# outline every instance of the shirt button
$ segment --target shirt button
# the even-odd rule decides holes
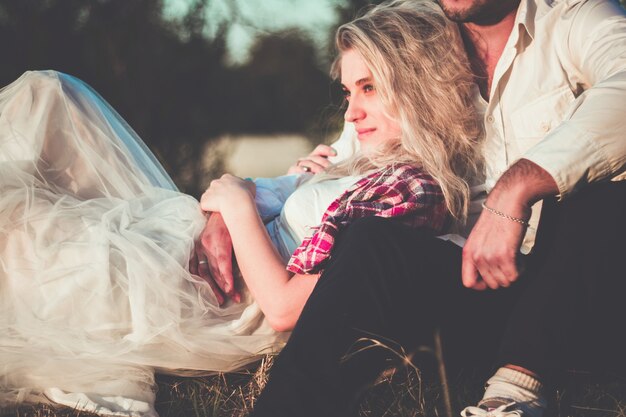
[[[493,116],[492,115],[488,115],[487,117],[487,121],[490,123],[494,123],[494,119],[495,120]]]
[[[543,121],[545,122],[541,122],[540,127],[542,131],[546,133],[550,131],[550,123]]]

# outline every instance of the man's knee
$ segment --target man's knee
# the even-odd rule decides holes
[[[611,223],[623,219],[624,206],[626,203],[626,181],[619,181],[617,182],[608,182],[590,185],[557,205],[563,219],[567,223],[574,221],[592,225]],[[570,226],[577,228],[581,226],[580,224]]]

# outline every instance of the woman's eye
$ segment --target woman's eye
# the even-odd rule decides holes
[[[373,84],[367,84],[363,86],[363,91],[367,93],[367,92],[371,92],[375,90],[375,88]]]
[[[345,100],[349,100],[351,93],[350,95],[350,91],[346,90],[342,90],[342,93]]]

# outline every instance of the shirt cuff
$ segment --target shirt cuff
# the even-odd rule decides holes
[[[607,157],[597,142],[598,138],[590,133],[584,132],[567,122],[564,122],[547,136],[526,152],[522,157],[538,165],[550,174],[556,182],[559,192],[558,199],[561,200],[573,192],[580,185],[601,179],[610,175],[610,168]]]

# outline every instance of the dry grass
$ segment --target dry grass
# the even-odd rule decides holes
[[[95,414],[73,410],[65,407],[59,407],[59,408],[43,404],[41,405],[23,406],[15,410],[6,410],[2,413],[2,417],[8,416],[23,417],[97,417]]]
[[[156,407],[162,417],[244,417],[251,411],[253,405],[264,386],[267,379],[268,372],[273,362],[273,356],[266,356],[254,371],[244,371],[236,373],[220,374],[214,376],[201,378],[182,378],[161,376],[157,378],[159,388]]]
[[[254,370],[199,378],[184,378],[158,375],[157,409],[161,417],[243,417],[248,414],[263,387],[272,364],[272,357],[267,357]],[[427,417],[444,415],[442,393],[433,374],[423,376],[418,369],[412,366],[407,366],[385,373],[365,396],[360,408],[360,416],[365,417]],[[558,391],[553,401],[547,417],[626,417],[626,381],[615,378],[601,378],[589,375],[570,375],[563,388]],[[450,381],[454,406],[458,409],[478,400],[482,391],[482,381],[471,372],[453,376]],[[90,417],[94,414],[63,408],[59,409],[45,405],[36,405],[0,412],[1,417]]]

